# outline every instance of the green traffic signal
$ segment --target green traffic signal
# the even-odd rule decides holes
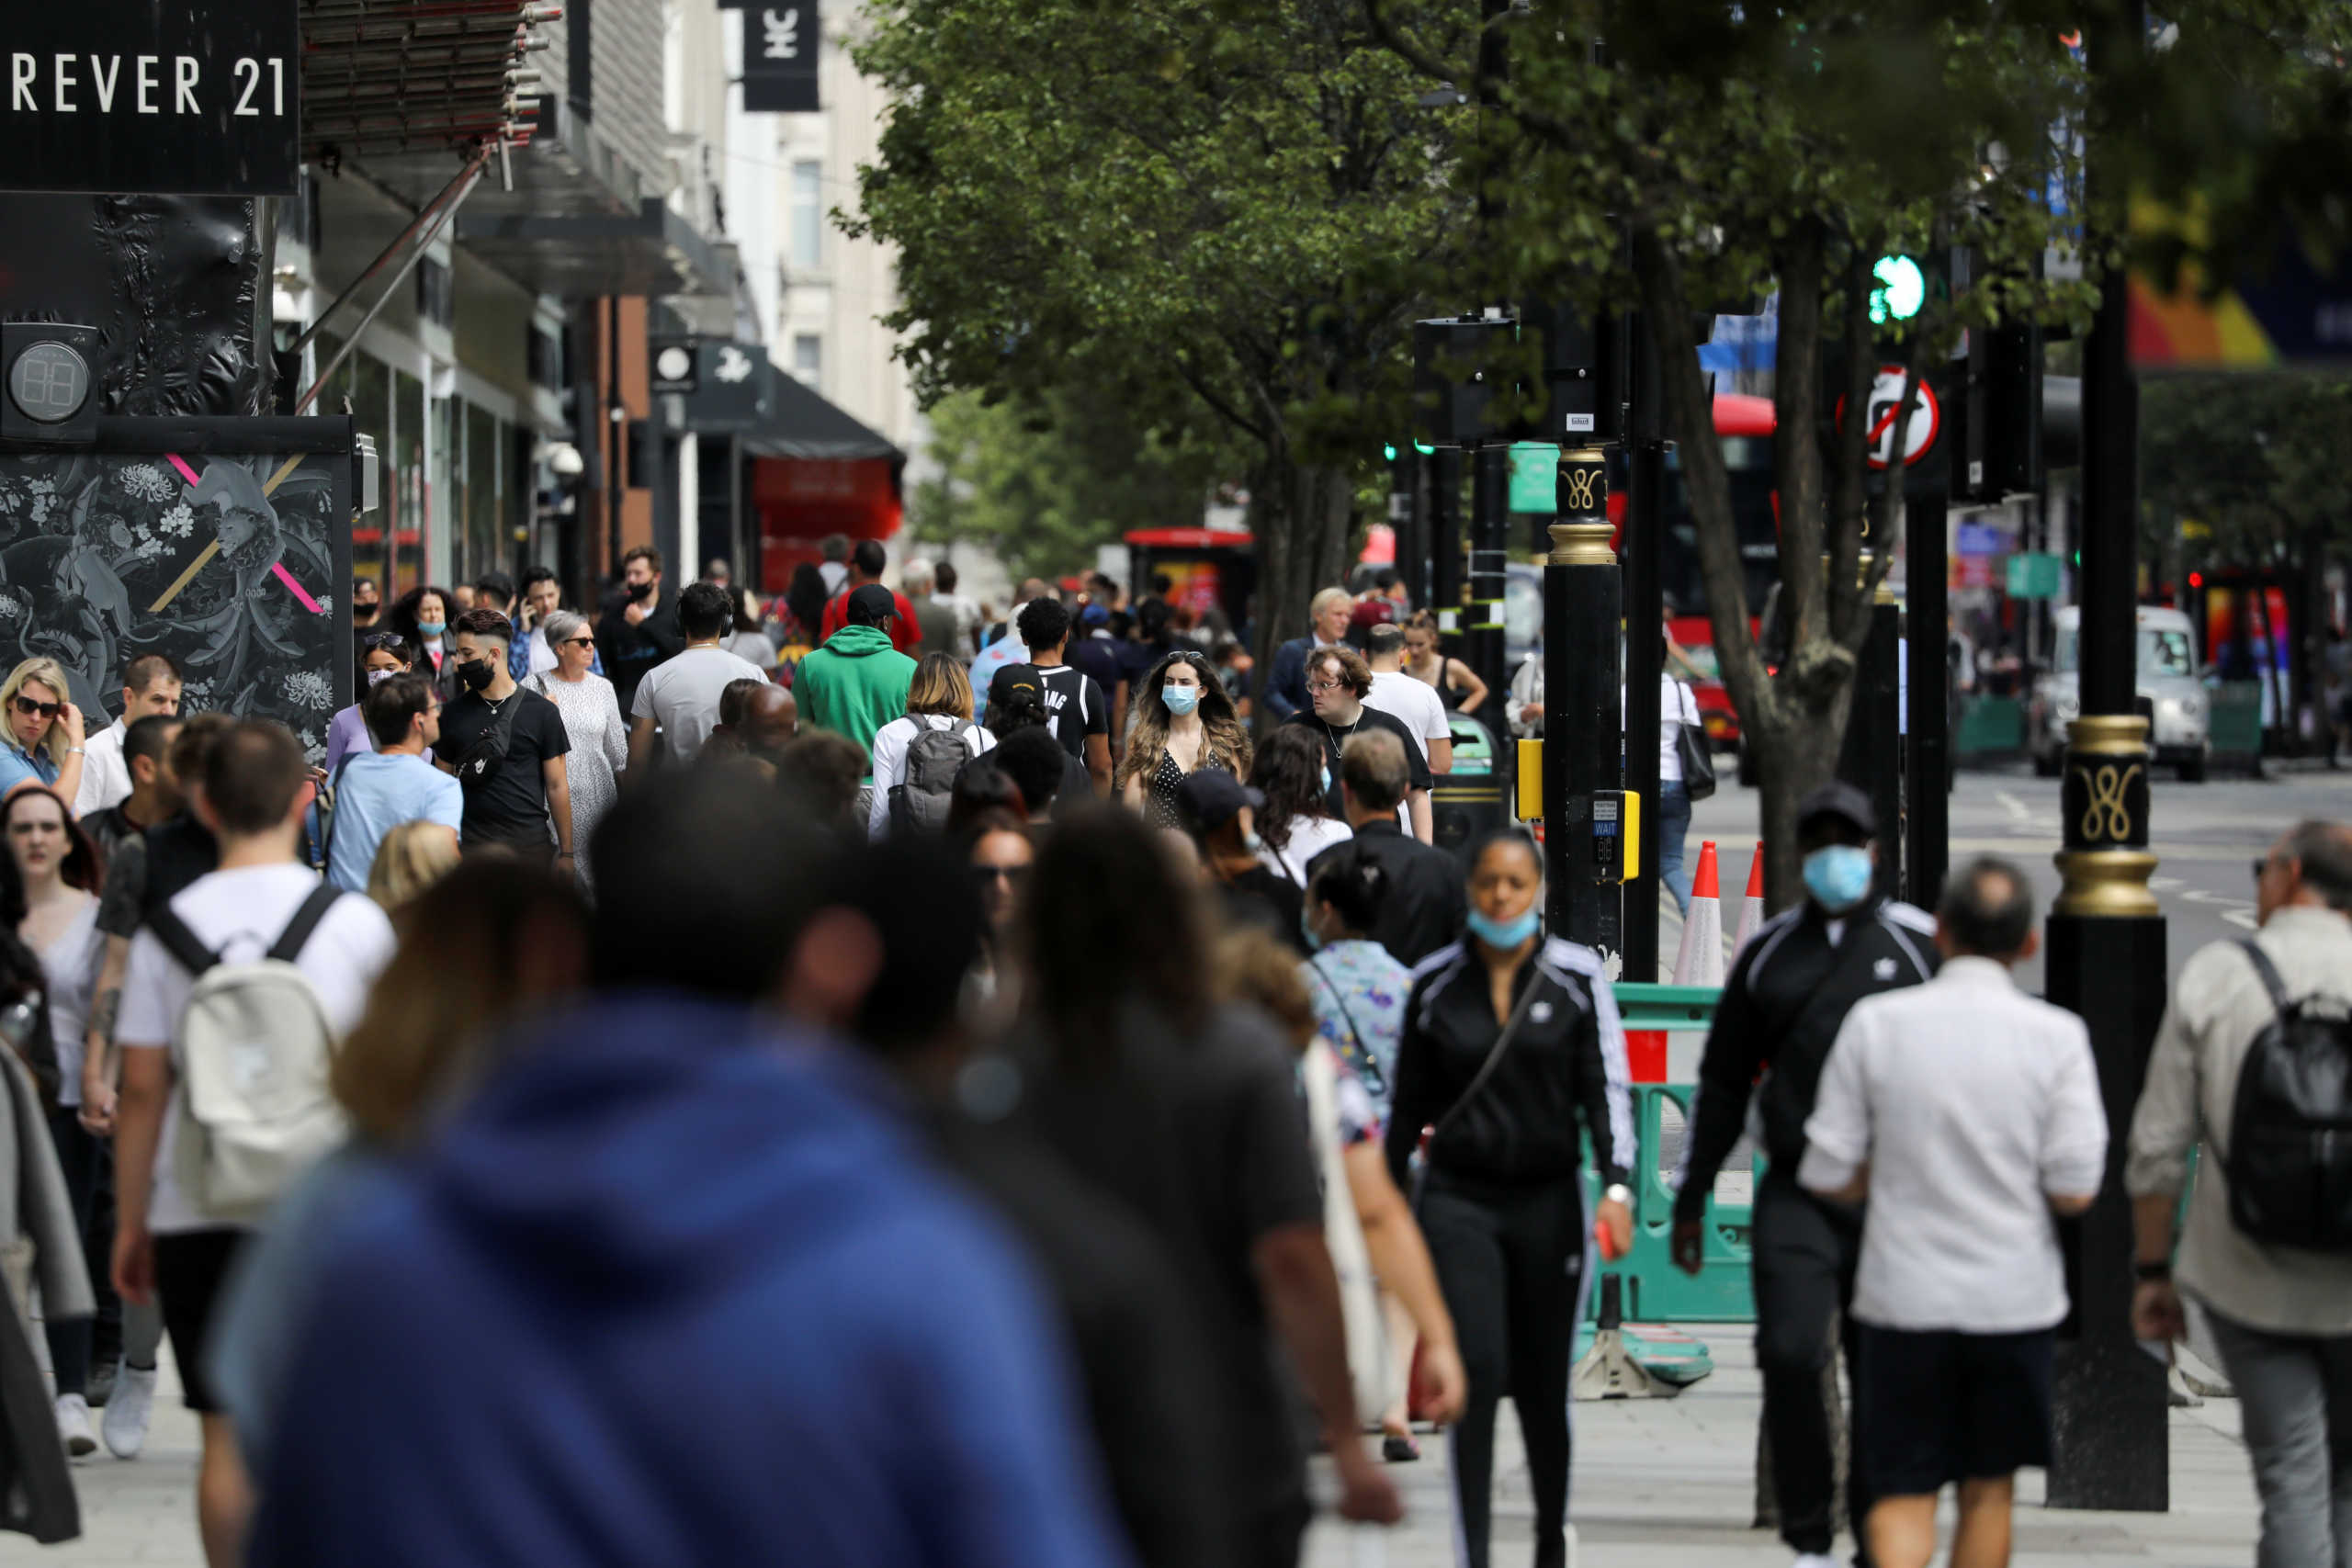
[[[1905,321],[1917,315],[1926,302],[1926,278],[1917,262],[1908,255],[1884,255],[1873,265],[1872,276],[1876,285],[1870,297],[1870,317],[1874,324]]]

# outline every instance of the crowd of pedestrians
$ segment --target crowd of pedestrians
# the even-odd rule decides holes
[[[1500,1402],[1516,1407],[1540,1568],[1569,1562],[1570,1365],[1595,1270],[1631,1246],[1642,1169],[1625,1039],[1602,959],[1544,929],[1545,858],[1522,830],[1433,846],[1429,790],[1450,768],[1453,672],[1391,582],[1317,601],[1256,692],[1160,596],[1035,583],[996,626],[937,569],[843,541],[764,607],[715,570],[674,592],[642,548],[592,626],[540,571],[371,603],[353,648],[356,694],[315,758],[277,724],[179,712],[182,673],[155,655],[126,668],[120,718],[91,739],[56,665],[29,660],[0,684],[9,730],[0,796],[0,1089],[25,1107],[55,1178],[18,1204],[39,1233],[52,1446],[12,1427],[16,1527],[52,1540],[74,1533],[70,1460],[141,1451],[166,1339],[202,1433],[197,1528],[212,1565],[756,1561],[1177,1567],[1297,1563],[1309,1511],[1306,1454],[1329,1454],[1342,1518],[1394,1523],[1419,1421],[1447,1429],[1457,1561],[1489,1562]],[[2168,1012],[2122,1158],[2115,1161],[2088,1033],[2010,978],[2038,942],[2029,883],[1996,860],[1962,867],[1931,916],[1883,896],[1869,797],[1832,784],[1799,804],[1804,895],[1744,947],[1717,1005],[1675,1182],[1673,1262],[1703,1267],[1706,1197],[1746,1133],[1770,1161],[1755,1191],[1752,1276],[1777,1518],[1801,1568],[1832,1561],[1837,1359],[1851,1375],[1852,1533],[1877,1568],[1925,1568],[1944,1486],[1960,1489],[1955,1564],[2005,1562],[2015,1471],[2050,1462],[2054,1331],[2071,1305],[2056,1227],[2123,1172],[2139,1227],[2138,1331],[2177,1337],[2188,1296],[2208,1314],[2241,1396],[2265,1517],[2261,1567],[2346,1562],[2352,1546],[2352,1215],[2292,1194],[2346,1190],[2335,1142],[2281,1140],[2239,1085],[2352,1031],[2334,996],[2352,973],[2352,833],[2307,823],[2258,863],[2260,936],[2192,959]],[[2208,1150],[2175,1244],[2192,1146]]]

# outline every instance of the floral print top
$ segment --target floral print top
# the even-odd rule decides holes
[[[1360,1080],[1384,1120],[1389,1111],[1394,1070],[1412,979],[1410,969],[1392,956],[1380,943],[1369,941],[1343,941],[1329,944],[1303,964],[1303,975],[1317,1016],[1319,1032]]]

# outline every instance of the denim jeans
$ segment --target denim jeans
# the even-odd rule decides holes
[[[2352,1568],[2352,1337],[2283,1336],[2242,1325],[2207,1309],[2227,1373],[2241,1403],[2245,1435],[2263,1509],[2257,1568]]]
[[[1683,868],[1685,839],[1691,821],[1691,803],[1686,787],[1680,780],[1664,781],[1659,791],[1658,814],[1659,875],[1676,901],[1679,912],[1687,917],[1689,911],[1690,882]]]

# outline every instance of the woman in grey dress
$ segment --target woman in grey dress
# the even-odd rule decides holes
[[[617,774],[626,768],[628,730],[611,682],[589,671],[595,651],[593,635],[584,618],[567,611],[558,611],[546,617],[544,627],[548,647],[557,654],[557,665],[532,677],[526,684],[558,705],[571,750],[568,761],[578,877],[582,891],[594,891],[593,833],[602,817],[618,798]]]

